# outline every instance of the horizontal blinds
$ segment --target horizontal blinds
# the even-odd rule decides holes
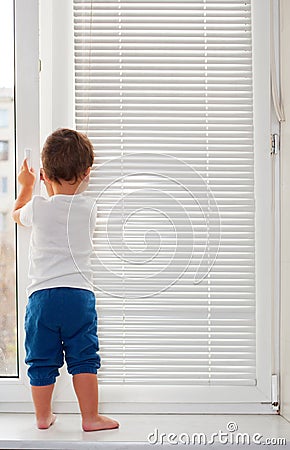
[[[98,203],[98,220],[93,239],[94,251],[92,262],[99,317],[99,331],[102,366],[99,375],[100,382],[107,385],[117,383],[144,385],[168,384],[177,385],[255,385],[255,270],[253,112],[251,38],[251,6],[249,0],[214,0],[88,1],[74,0],[75,96],[75,113],[77,129],[88,134],[95,147],[95,161],[88,192]]]

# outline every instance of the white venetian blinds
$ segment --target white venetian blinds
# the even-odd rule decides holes
[[[99,331],[102,361],[100,382],[107,384],[165,385],[255,385],[255,270],[253,117],[251,37],[251,0],[164,0],[74,1],[75,83],[75,113],[77,129],[88,134],[94,145],[96,158],[89,192],[98,201],[99,213],[94,240],[95,250],[92,261],[99,316]]]

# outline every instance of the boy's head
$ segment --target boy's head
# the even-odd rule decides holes
[[[87,169],[93,165],[94,157],[93,147],[89,139],[83,134],[71,129],[61,128],[52,133],[47,139],[42,150],[42,162],[44,171],[46,176],[50,181],[54,181],[61,184],[61,180],[68,181],[74,183],[86,176]]]

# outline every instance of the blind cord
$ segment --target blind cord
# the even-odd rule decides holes
[[[271,85],[271,90],[273,103],[276,115],[278,121],[281,122],[285,121],[283,106],[281,98],[278,93],[277,67],[279,70],[279,63],[276,62],[275,47],[274,21],[273,18],[274,12],[274,8],[273,10],[274,5],[273,0],[269,0],[271,1],[270,18],[270,63]],[[280,14],[278,15],[279,24],[280,26]],[[279,72],[280,75],[280,69]]]

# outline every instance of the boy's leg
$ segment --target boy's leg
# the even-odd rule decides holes
[[[62,343],[59,330],[59,300],[54,289],[43,289],[45,290],[35,291],[30,297],[26,308],[25,325],[25,329],[26,333],[25,340],[26,355],[25,362],[29,365],[28,374],[30,381],[38,428],[47,428],[55,422],[55,417],[51,411],[51,399],[56,378],[59,374],[59,369],[63,364],[64,359],[63,354]]]
[[[82,416],[82,426],[84,431],[93,431],[118,428],[120,424],[116,421],[105,416],[98,414],[98,384],[97,375],[90,373],[81,373],[79,374],[73,375],[73,384],[78,400]]]
[[[44,386],[31,386],[32,394],[35,410],[37,425],[39,429],[46,429],[50,427],[54,423],[56,416],[52,413],[51,404],[52,395],[54,387],[54,384]]]
[[[99,348],[97,332],[97,315],[95,301],[95,294],[91,291],[82,289],[62,288],[65,305],[63,309],[66,313],[62,325],[62,337],[68,371],[73,377],[73,384],[78,400],[82,416],[82,425],[84,431],[93,431],[116,428],[119,426],[118,422],[105,416],[99,415],[98,410],[98,390],[97,371],[100,367],[100,357],[98,353]]]

